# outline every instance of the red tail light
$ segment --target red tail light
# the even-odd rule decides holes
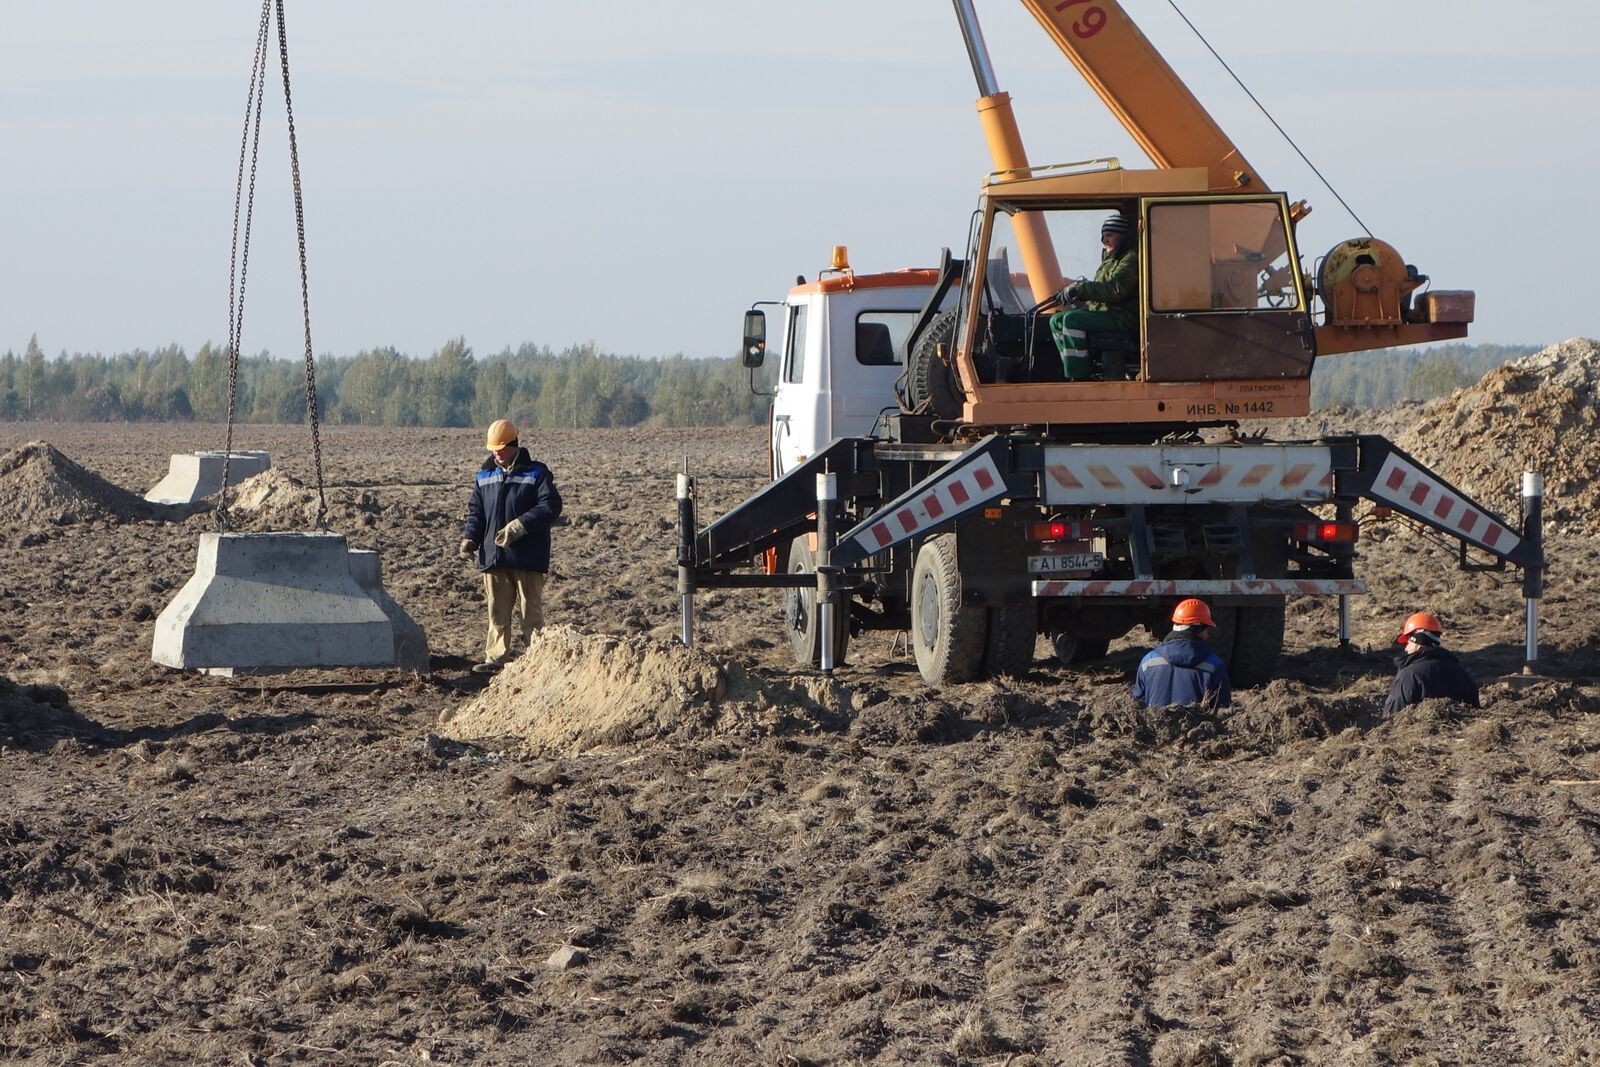
[[[1330,543],[1352,543],[1358,540],[1359,528],[1356,523],[1322,522],[1296,523],[1293,534],[1297,540],[1307,542]]]
[[[1028,523],[1026,536],[1030,541],[1086,540],[1093,537],[1093,523],[1085,521],[1057,521]]]

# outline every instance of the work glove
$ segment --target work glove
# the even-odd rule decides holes
[[[458,548],[458,555],[465,559],[475,559],[477,552],[477,545],[469,539],[463,539]]]
[[[1064,304],[1074,306],[1085,303],[1084,298],[1078,294],[1077,287],[1078,283],[1074,282],[1066,286],[1061,293],[1061,298]]]
[[[527,532],[521,520],[512,520],[500,529],[494,538],[495,544],[499,547],[504,548],[521,539]]]

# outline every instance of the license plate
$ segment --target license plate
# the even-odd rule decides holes
[[[1031,573],[1050,574],[1054,573],[1096,571],[1100,569],[1104,562],[1104,556],[1098,553],[1070,553],[1072,554],[1029,556],[1029,569]]]

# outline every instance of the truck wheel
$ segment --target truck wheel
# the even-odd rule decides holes
[[[917,552],[912,585],[911,642],[921,675],[928,684],[935,686],[974,680],[984,667],[988,609],[981,604],[963,604],[961,577],[957,566],[955,538],[948,533],[927,540]]]
[[[1275,602],[1239,607],[1236,611],[1231,656],[1227,657],[1230,682],[1234,688],[1248,688],[1264,684],[1274,678],[1274,669],[1282,650],[1285,628],[1286,610],[1283,598],[1276,598]]]
[[[954,369],[948,360],[954,345],[957,309],[949,309],[938,314],[924,331],[909,357],[910,365],[907,372],[907,393],[913,410],[923,410],[944,419],[954,419],[961,415],[964,398]],[[940,355],[941,348],[945,354],[943,359]]]
[[[1020,677],[1032,668],[1037,640],[1037,606],[1030,600],[1022,603],[1009,603],[990,608],[984,657],[983,672],[986,677],[1005,675]]]
[[[1083,637],[1069,631],[1057,630],[1050,635],[1052,647],[1058,662],[1063,666],[1077,666],[1102,659],[1106,656],[1109,646],[1109,640]]]
[[[816,609],[816,591],[814,585],[806,588],[789,588],[784,590],[784,622],[796,662],[800,665],[815,668],[820,666],[822,643],[820,616]],[[792,542],[788,555],[788,574],[814,574],[816,570],[816,556],[810,545],[808,536],[803,535]],[[849,618],[847,604],[841,603],[835,619],[834,664],[838,666],[844,664],[848,645]]]

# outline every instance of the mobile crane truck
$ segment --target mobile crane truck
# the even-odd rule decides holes
[[[1316,357],[1467,336],[1474,294],[1436,290],[1388,244],[1370,236],[1341,243],[1323,257],[1314,282],[1302,271],[1294,228],[1310,209],[1270,190],[1114,0],[1022,0],[1157,165],[1129,170],[1112,158],[1051,167],[1029,166],[1005,94],[998,90],[970,0],[954,0],[981,93],[978,108],[997,169],[982,184],[963,259],[942,252],[939,268],[856,275],[841,248],[827,271],[788,292],[770,430],[771,485],[701,529],[690,475],[678,476],[679,576],[684,642],[693,644],[692,595],[701,588],[783,588],[785,627],[797,661],[829,670],[845,660],[852,632],[906,629],[922,677],[933,686],[1028,670],[1040,632],[1066,666],[1104,657],[1110,641],[1141,625],[1160,633],[1177,599],[1205,597],[1218,622],[1214,643],[1238,687],[1267,681],[1283,646],[1286,596],[1338,596],[1340,641],[1349,642],[1348,596],[1366,590],[1356,573],[1357,505],[1365,500],[1458,541],[1463,568],[1523,568],[1532,661],[1544,563],[1538,501],[1525,477],[1525,521],[1517,530],[1378,435],[1355,434],[1281,443],[1239,434],[1241,423],[1308,414],[1310,376]],[[1111,211],[1136,225],[1140,289],[1138,330],[1087,334],[1089,376],[1067,380],[1048,324],[1063,283],[1054,248],[1096,226]],[[758,306],[745,314],[744,363],[754,371],[767,357],[766,315]]]

